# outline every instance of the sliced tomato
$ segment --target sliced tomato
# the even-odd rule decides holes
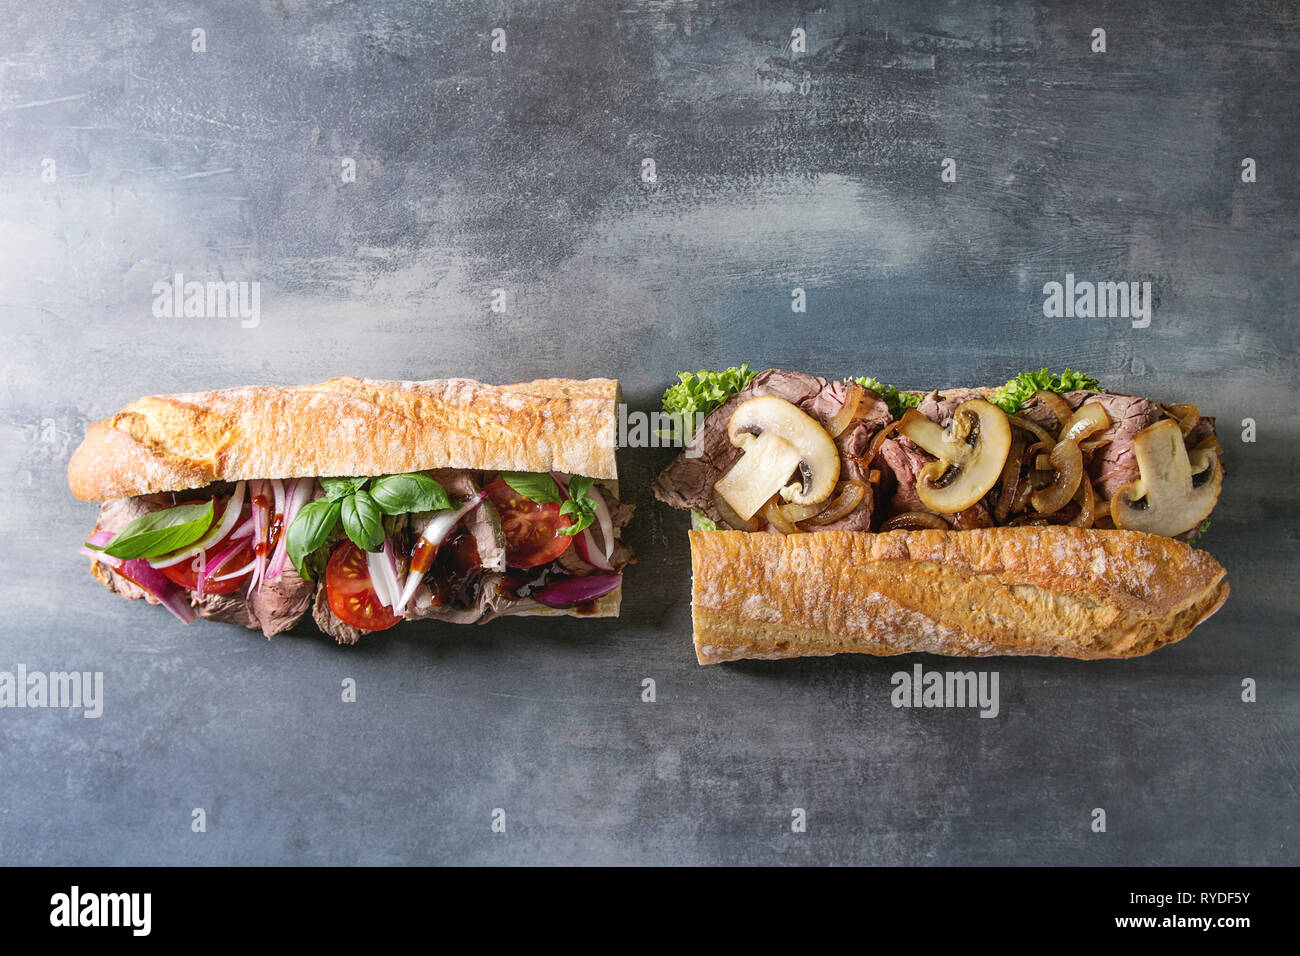
[[[368,571],[366,553],[349,540],[345,540],[334,549],[328,562],[325,578],[328,602],[333,613],[345,624],[366,631],[379,631],[393,626],[403,619],[381,603],[372,585]]]
[[[230,594],[248,583],[252,571],[238,577],[222,581],[214,581],[213,577],[232,572],[249,564],[254,556],[250,538],[238,548],[224,561],[219,569],[209,569],[213,574],[205,581],[204,594]],[[192,591],[197,589],[197,574],[193,568],[194,558],[159,570],[174,583]],[[214,501],[214,524],[219,523],[229,499]],[[225,541],[208,550],[210,555],[225,548]]]
[[[509,567],[521,569],[536,567],[553,561],[572,544],[572,538],[558,532],[571,524],[569,516],[560,514],[560,504],[535,502],[521,495],[501,478],[486,486],[485,491],[499,514],[506,539],[506,562]]]
[[[245,540],[222,564],[220,569],[209,568],[210,575],[205,581],[204,594],[225,594],[233,592],[247,583],[252,573],[251,570],[243,575],[225,580],[213,580],[224,573],[230,573],[248,565],[253,560],[254,555],[250,540]],[[197,575],[193,568],[194,559],[170,566],[159,570],[175,583],[190,590],[197,590]]]

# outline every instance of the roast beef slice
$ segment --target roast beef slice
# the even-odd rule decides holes
[[[728,423],[736,408],[748,399],[771,395],[790,401],[818,421],[826,423],[842,410],[850,394],[850,386],[845,383],[783,370],[770,369],[760,373],[743,389],[707,417],[686,448],[655,481],[653,488],[658,499],[674,507],[694,509],[716,521],[722,520],[713,500],[713,486],[734,464],[743,452],[732,444],[728,436]],[[891,420],[887,405],[876,393],[868,391],[859,408],[858,417],[838,440],[842,458],[842,473],[845,477],[861,479],[865,473],[864,463],[852,456],[863,453],[875,432]],[[854,513],[832,526],[838,528],[870,525],[870,509],[864,505],[865,515]]]
[[[222,595],[206,595],[201,599],[191,591],[190,602],[199,617],[235,623],[251,629],[261,629],[268,638],[293,627],[306,612],[311,603],[313,585],[299,578],[291,563],[287,563],[281,577],[275,582],[265,583],[248,598],[241,590]],[[169,493],[110,500],[102,504],[95,530],[116,533],[138,517],[173,506],[174,498]],[[97,562],[99,572],[94,575],[127,600],[144,598],[151,603],[158,603],[147,591]]]

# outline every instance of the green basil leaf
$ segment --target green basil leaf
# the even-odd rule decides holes
[[[287,531],[286,546],[288,554],[300,576],[305,580],[311,580],[312,576],[307,566],[307,558],[325,542],[340,517],[341,503],[335,500],[318,499],[303,506]]]
[[[382,520],[383,513],[368,492],[363,489],[341,500],[341,515],[343,527],[348,536],[358,547],[371,552],[379,550],[383,544],[385,536]]]
[[[130,522],[101,550],[109,556],[125,560],[159,557],[197,542],[210,528],[214,515],[213,500],[203,503],[186,504],[147,514]]]
[[[572,499],[567,500],[561,505],[560,513],[571,517],[572,522],[569,526],[559,529],[558,533],[567,536],[574,536],[580,533],[593,523],[595,515],[594,505],[586,498],[578,500]]]
[[[349,495],[361,490],[369,479],[365,477],[331,477],[321,479],[321,484],[326,496],[330,500],[340,501]]]
[[[372,481],[367,492],[382,511],[389,516],[412,512],[435,511],[446,510],[452,507],[451,501],[442,486],[427,474],[421,472],[385,476]]]
[[[568,488],[568,493],[571,498],[580,501],[584,501],[588,499],[588,492],[594,484],[594,479],[585,476],[575,475],[570,480]],[[594,508],[594,501],[592,505]]]
[[[522,496],[536,502],[547,503],[561,501],[559,489],[553,478],[546,473],[502,472],[500,477],[513,489]]]

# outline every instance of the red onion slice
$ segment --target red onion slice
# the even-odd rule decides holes
[[[253,545],[255,556],[255,568],[248,587],[247,596],[250,596],[256,587],[259,591],[266,568],[266,538],[269,527],[269,509],[265,499],[266,491],[266,482],[261,480],[250,482],[250,496],[252,500],[252,516],[254,524]]]
[[[545,586],[529,595],[541,604],[556,608],[566,608],[601,597],[615,590],[621,584],[621,574],[602,574],[567,579]]]
[[[294,520],[310,498],[314,489],[315,479],[311,478],[292,480],[285,490],[285,504],[277,542],[267,570],[267,580],[274,581],[280,578],[288,561],[287,548],[287,533]]]
[[[596,545],[590,527],[574,537],[574,545],[583,561],[599,569],[611,572],[615,570],[612,564],[606,557],[600,547]]]
[[[596,518],[601,530],[604,555],[607,564],[612,556],[615,536],[611,512],[603,495],[594,483],[589,490],[589,495],[595,503]]]
[[[243,545],[242,539],[232,538],[226,540],[224,547],[214,556],[205,558],[205,567],[199,569],[197,576],[197,593],[201,598],[208,580],[215,581],[227,580],[237,575],[227,574],[216,577],[216,573],[221,570],[226,561]],[[257,563],[254,559],[253,566]]]
[[[367,566],[372,586],[381,604],[391,609],[401,600],[402,586],[398,581],[395,557],[391,541],[386,534],[383,547],[380,552],[367,552]]]
[[[191,623],[195,618],[196,614],[184,591],[155,569],[145,559],[135,559],[123,561],[83,547],[80,552],[105,565],[145,590],[185,624]],[[112,536],[101,532],[91,536],[90,543],[99,545],[111,540]]]

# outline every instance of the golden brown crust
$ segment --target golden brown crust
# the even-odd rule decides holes
[[[1224,570],[1212,556],[1171,538],[1126,531],[1079,529],[1058,526],[946,531],[899,531],[882,534],[842,531],[790,535],[762,533],[691,531],[694,634],[700,664],[748,658],[780,658],[852,652],[887,656],[920,651],[951,656],[1041,655],[1088,659],[1137,657],[1179,640],[1222,605],[1229,592]]]
[[[88,501],[200,487],[216,481],[313,476],[379,475],[443,467],[476,470],[556,471],[605,479],[616,478],[615,447],[619,390],[618,381],[552,379],[496,387],[461,378],[404,383],[338,377],[322,384],[297,387],[245,387],[198,393],[141,398],[110,418],[92,425],[68,465],[68,482],[75,496]]]

